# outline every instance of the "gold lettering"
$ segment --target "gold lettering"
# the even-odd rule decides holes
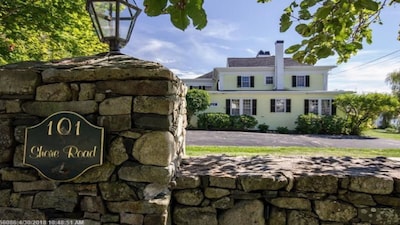
[[[76,146],[71,145],[69,146],[64,147],[63,152],[67,154],[67,158],[93,158],[96,156],[97,146],[93,146],[95,147],[91,150],[78,150],[80,149]]]
[[[33,146],[30,150],[31,155],[30,153],[29,157],[32,158],[58,158],[59,156],[59,151],[57,150],[46,150],[42,147],[44,146]]]

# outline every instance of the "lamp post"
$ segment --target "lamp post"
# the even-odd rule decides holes
[[[135,2],[131,3],[127,2],[130,0],[87,0],[86,7],[91,17],[92,22],[98,36],[101,42],[108,43],[110,47],[109,51],[112,54],[116,54],[120,53],[120,49],[126,45],[129,42],[135,22],[141,11],[137,6]]]

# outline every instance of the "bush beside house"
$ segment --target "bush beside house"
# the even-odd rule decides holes
[[[221,113],[203,113],[198,115],[198,126],[200,129],[215,130],[246,130],[254,128],[258,124],[257,120],[253,117],[248,115],[241,115],[231,116],[227,114]]]

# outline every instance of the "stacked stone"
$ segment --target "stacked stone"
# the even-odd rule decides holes
[[[131,224],[144,225],[167,224],[170,199],[169,185],[174,175],[184,151],[186,117],[185,86],[173,73],[159,64],[136,59],[123,55],[99,56],[69,59],[53,62],[29,62],[7,65],[0,68],[0,220],[29,220],[84,219],[86,224]],[[105,128],[104,165],[90,169],[71,182],[58,182],[49,180],[41,176],[35,169],[22,164],[25,128],[37,124],[50,115],[60,111],[73,111],[83,116],[92,123]]]
[[[177,184],[173,193],[174,204],[171,210],[173,214],[174,225],[182,225],[186,224],[197,225],[303,225],[400,225],[400,161],[393,161],[385,158],[367,159],[335,158],[299,158],[255,157],[251,158],[219,156],[210,156],[185,159],[182,163],[182,168],[176,180]]]

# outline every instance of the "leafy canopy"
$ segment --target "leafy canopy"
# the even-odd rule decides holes
[[[346,127],[350,134],[359,135],[367,128],[372,125],[371,123],[376,120],[381,113],[389,112],[393,112],[397,111],[400,104],[397,98],[393,96],[388,94],[376,93],[369,93],[367,94],[346,94],[340,95],[335,98],[335,104],[338,109],[346,113],[346,121],[347,119]]]
[[[314,64],[319,60],[336,54],[338,57],[338,63],[345,62],[353,55],[363,48],[364,42],[371,44],[372,40],[371,24],[376,23],[381,23],[380,16],[381,11],[386,7],[400,3],[400,0],[385,0],[381,1],[375,0],[293,0],[284,11],[280,19],[280,31],[285,32],[294,26],[295,31],[304,39],[299,43],[291,46],[286,50],[286,54],[293,54],[293,58],[301,63]],[[201,29],[205,27],[207,23],[206,14],[202,6],[204,0],[144,0],[145,11],[148,16],[158,16],[162,14],[169,14],[173,25],[179,29],[184,30],[189,26],[191,20],[195,29]],[[257,0],[258,3],[266,3],[272,0]],[[398,38],[400,41],[400,34]]]
[[[400,100],[400,70],[396,70],[398,71],[394,71],[388,74],[385,80],[385,82],[391,86],[392,93]]]
[[[51,0],[1,0],[0,9],[0,65],[19,61],[40,60],[44,61],[68,57],[94,54],[107,50],[107,46],[100,43],[92,28],[92,24],[85,7],[86,1],[82,0],[73,1]]]
[[[187,107],[187,111],[188,121],[190,121],[191,117],[198,112],[205,110],[209,107],[210,103],[210,97],[208,92],[204,90],[196,89],[190,89],[187,93],[186,97]]]

